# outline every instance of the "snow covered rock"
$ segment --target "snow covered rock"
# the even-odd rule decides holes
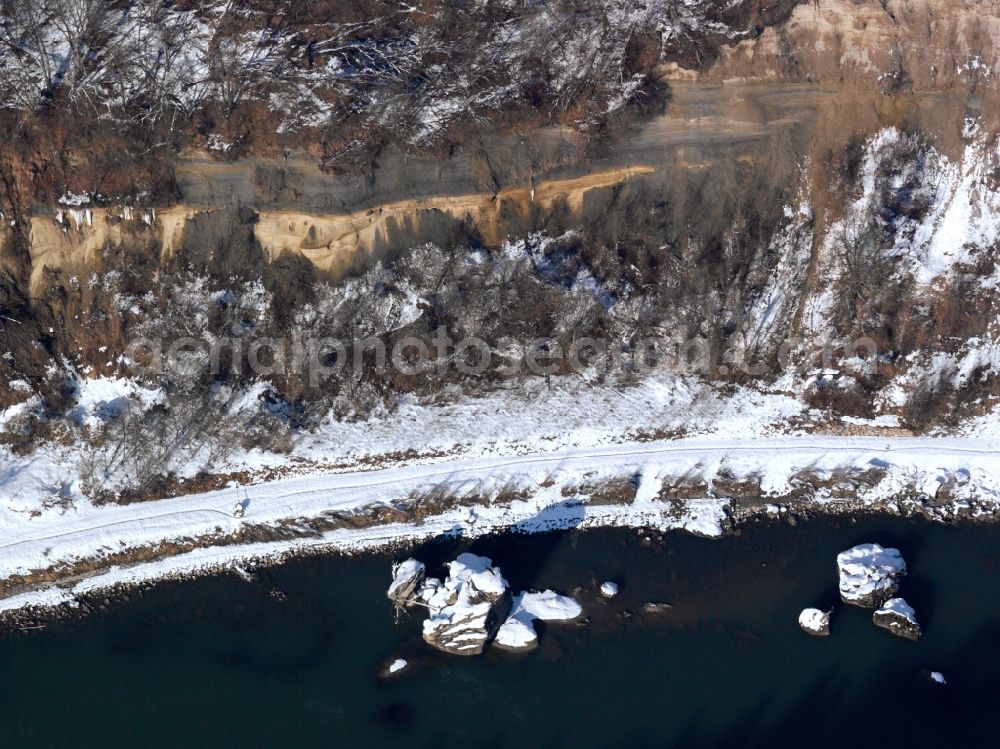
[[[395,677],[407,668],[408,664],[408,660],[401,658],[397,658],[387,663],[383,663],[379,670],[379,676],[384,679]]]
[[[828,636],[830,633],[830,612],[825,612],[815,608],[806,608],[800,613],[798,621],[801,628],[806,632],[815,636]]]
[[[873,615],[873,620],[876,625],[900,637],[914,641],[919,640],[922,634],[921,628],[916,618],[914,609],[902,598],[892,598],[883,604]]]
[[[406,659],[395,659],[393,663],[389,665],[387,670],[389,674],[393,674],[398,672],[404,669],[408,665]]]
[[[423,624],[423,637],[428,644],[445,652],[461,655],[479,655],[491,640],[509,610],[510,595],[506,581],[488,558],[465,553],[449,564],[449,574],[443,583],[435,579],[429,580],[418,596],[426,601],[431,613]]]
[[[568,596],[558,594],[551,590],[546,590],[542,592],[522,592],[515,601],[514,612],[522,611],[530,615],[535,619],[546,621],[568,621],[578,618],[582,612],[582,608],[576,600]]]
[[[931,671],[928,675],[930,680],[934,683],[943,686],[947,685],[947,680],[945,676],[940,672],[936,671]]]
[[[424,583],[426,570],[423,563],[411,558],[393,567],[393,580],[386,594],[389,599],[398,606],[407,606],[412,605],[413,600]]]
[[[494,641],[494,646],[502,650],[513,652],[526,652],[532,650],[538,646],[538,635],[533,623],[533,619],[511,616],[500,627]]]
[[[906,575],[906,565],[899,551],[893,548],[884,548],[878,544],[862,544],[840,553],[837,557],[840,596],[845,603],[867,608],[876,608],[892,597],[899,590],[898,579]]]
[[[540,592],[523,592],[514,598],[510,615],[499,629],[494,644],[501,649],[516,652],[526,652],[538,646],[538,637],[534,625],[535,620],[550,621],[569,621],[577,618],[582,612],[582,608],[576,600],[570,597],[560,595],[551,590]]]
[[[616,582],[608,581],[601,584],[600,589],[601,595],[606,598],[614,598],[619,592],[619,586]]]

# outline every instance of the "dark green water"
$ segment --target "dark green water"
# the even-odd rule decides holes
[[[475,551],[492,555],[514,587],[588,587],[581,597],[592,624],[546,630],[541,651],[522,658],[454,658],[429,653],[418,640],[419,616],[396,624],[383,592],[388,581],[389,558],[303,560],[262,573],[253,585],[229,577],[162,585],[103,616],[0,638],[0,745],[23,747],[257,747],[648,747],[720,745],[841,745],[855,741],[892,741],[904,746],[995,744],[1000,686],[1000,528],[936,526],[886,520],[854,525],[823,520],[797,526],[752,526],[741,537],[715,541],[670,533],[664,545],[644,546],[632,532],[604,531],[495,539],[473,545]],[[797,628],[799,609],[836,601],[834,554],[861,540],[898,545],[912,569],[902,592],[916,609],[926,636],[915,645],[875,629],[866,610],[838,608],[831,638],[811,639]],[[377,678],[378,665],[400,654],[411,659],[411,669],[389,682]],[[623,582],[622,594],[610,604],[596,600],[590,582],[606,579]],[[663,615],[618,616],[649,601],[669,601],[675,607]],[[417,552],[424,560],[445,559],[458,549],[444,544]],[[951,682],[944,689],[930,684],[921,669],[941,670]]]

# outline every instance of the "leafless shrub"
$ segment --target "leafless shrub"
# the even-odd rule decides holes
[[[102,425],[90,439],[81,457],[81,478],[84,489],[91,498],[104,498],[124,488],[136,494],[152,486],[163,477],[177,472],[216,467],[238,448],[243,431],[243,420],[229,411],[234,399],[217,398],[207,389],[192,388],[174,394],[167,403],[145,410],[136,408]]]

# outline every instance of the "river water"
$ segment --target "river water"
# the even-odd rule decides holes
[[[432,653],[419,641],[420,614],[396,621],[383,593],[389,578],[390,557],[304,559],[258,573],[254,584],[228,576],[160,585],[94,617],[0,637],[0,746],[33,747],[142,746],[451,747],[646,747],[727,745],[840,746],[852,741],[887,741],[904,746],[995,744],[1000,693],[1000,527],[950,527],[890,519],[849,522],[823,519],[791,526],[762,524],[745,528],[738,537],[710,541],[675,532],[648,543],[633,531],[609,530],[495,538],[472,543],[472,550],[492,556],[514,588],[551,586],[569,592],[578,586],[589,624],[547,627],[540,651],[517,658],[495,655],[466,659]],[[863,540],[897,545],[911,568],[901,592],[915,608],[926,634],[919,643],[906,642],[874,627],[868,611],[837,606],[831,638],[811,638],[798,630],[797,615],[802,607],[836,603],[835,554]],[[416,555],[433,565],[468,547],[468,543],[446,542],[417,549]],[[609,603],[594,595],[595,584],[608,578],[622,583],[621,595]],[[402,655],[411,665],[394,679],[379,679],[379,667]],[[950,683],[943,687],[930,683],[927,670],[941,671]],[[644,613],[648,601],[673,605],[662,613]]]

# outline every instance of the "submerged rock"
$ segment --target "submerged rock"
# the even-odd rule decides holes
[[[657,615],[667,613],[673,608],[673,604],[662,602],[648,602],[643,605],[642,609],[644,613]]]
[[[386,594],[389,599],[398,606],[411,606],[425,580],[426,569],[424,564],[411,558],[393,567],[393,580]]]
[[[510,595],[506,581],[488,558],[465,553],[449,564],[449,574],[443,582],[434,579],[428,580],[424,590],[418,592],[418,597],[426,601],[431,614],[423,623],[423,638],[430,645],[445,652],[460,655],[476,655],[482,653],[495,634],[510,608]]]
[[[813,608],[806,608],[800,613],[798,621],[801,628],[806,632],[815,636],[828,636],[830,633],[830,612],[825,612],[819,609]]]
[[[524,592],[514,597],[511,612],[497,633],[495,644],[498,648],[513,652],[526,652],[538,646],[538,637],[533,623],[537,620],[549,622],[556,621],[570,621],[580,616],[582,608],[578,602],[572,598],[558,594],[551,590],[539,592]]]
[[[880,608],[873,613],[873,620],[876,626],[885,629],[895,635],[913,641],[919,640],[922,634],[921,628],[916,618],[914,609],[902,598],[892,598],[884,603]]]
[[[841,553],[837,557],[840,596],[845,603],[867,608],[877,608],[893,596],[899,589],[898,579],[906,575],[906,565],[899,551],[893,548],[884,548],[878,544],[861,544]]]

